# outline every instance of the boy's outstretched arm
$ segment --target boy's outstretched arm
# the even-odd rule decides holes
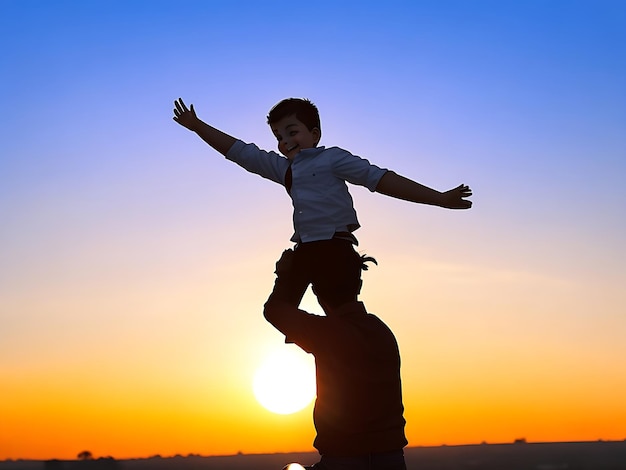
[[[173,119],[182,126],[194,132],[208,144],[221,154],[225,156],[228,151],[236,141],[237,139],[205,123],[197,117],[192,103],[189,110],[181,98],[175,101],[174,115]]]
[[[380,180],[376,188],[376,192],[407,201],[432,205],[453,209],[469,209],[472,205],[472,201],[464,199],[472,195],[471,189],[466,185],[462,185],[444,192],[440,192],[423,185],[397,174],[392,171],[387,171]]]

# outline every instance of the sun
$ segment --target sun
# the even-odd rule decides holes
[[[290,414],[302,410],[312,401],[315,395],[315,372],[314,361],[312,357],[294,346],[282,345],[281,347],[266,357],[256,371],[253,381],[253,392],[259,403],[269,411],[279,414]]]

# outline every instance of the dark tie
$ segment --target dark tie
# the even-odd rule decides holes
[[[291,189],[292,185],[292,172],[291,165],[289,165],[286,171],[285,178],[285,187],[288,193],[290,194]]]

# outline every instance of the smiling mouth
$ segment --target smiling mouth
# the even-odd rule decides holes
[[[292,151],[298,147],[298,145],[294,145],[293,147],[289,148],[287,148],[287,152],[291,152]]]

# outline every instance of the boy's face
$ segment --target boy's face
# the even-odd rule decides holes
[[[278,141],[278,148],[280,152],[290,160],[293,160],[297,153],[301,150],[316,147],[319,142],[321,135],[319,128],[308,129],[306,125],[297,119],[295,115],[291,115],[271,124],[271,129]]]

